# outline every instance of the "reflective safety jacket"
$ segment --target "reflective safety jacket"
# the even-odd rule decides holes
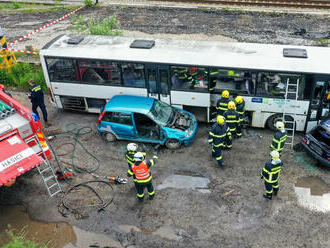
[[[126,160],[128,164],[128,174],[131,176],[135,175],[134,174],[131,167],[134,163],[134,156],[136,152],[132,151],[127,151],[125,155]],[[144,152],[142,152],[145,157],[146,155],[146,153]]]
[[[32,86],[30,90],[30,95],[29,97],[33,105],[34,104],[40,104],[44,103],[44,95],[40,85],[35,84],[35,85]]]
[[[236,110],[239,115],[239,122],[242,122],[244,120],[245,108],[245,103],[243,99],[243,102],[239,104],[236,102],[235,101],[236,105]]]
[[[150,170],[150,167],[154,166],[155,162],[154,159],[150,159],[152,160],[146,161],[147,160],[140,162],[141,163],[135,162],[132,166],[132,170],[134,174],[134,182],[141,183],[146,183],[150,181],[151,181],[152,177]]]
[[[270,148],[279,152],[280,154],[284,148],[284,145],[287,137],[287,133],[286,131],[282,132],[283,131],[279,130],[275,132]]]
[[[227,110],[224,114],[225,119],[226,117],[226,123],[227,123],[229,127],[231,132],[235,132],[236,130],[236,128],[239,122],[239,115],[236,110],[232,109],[229,110]]]
[[[212,143],[213,147],[220,148],[218,147],[222,148],[225,147],[226,136],[231,137],[231,133],[229,128],[227,124],[225,122],[224,125],[219,125],[218,123],[214,123],[209,133],[208,141],[211,146]]]
[[[274,183],[278,181],[279,180],[280,172],[282,168],[283,164],[281,160],[279,159],[275,159],[277,160],[272,160],[267,162],[261,172],[261,178],[263,178],[266,182],[270,183]]]
[[[223,115],[224,112],[228,110],[228,106],[229,98],[227,98],[221,97],[217,102],[217,104],[216,109],[217,109],[219,114],[222,115]]]

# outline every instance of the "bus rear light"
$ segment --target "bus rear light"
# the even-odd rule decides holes
[[[100,124],[106,112],[107,111],[103,111],[100,116],[98,120],[98,124]]]

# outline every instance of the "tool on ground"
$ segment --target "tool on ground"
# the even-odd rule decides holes
[[[65,169],[61,170],[57,170],[55,174],[57,178],[57,180],[59,180],[72,179],[74,175],[73,171],[69,169]]]
[[[116,184],[125,184],[127,183],[127,179],[119,177],[119,176],[115,177],[107,177],[108,180],[114,182]]]

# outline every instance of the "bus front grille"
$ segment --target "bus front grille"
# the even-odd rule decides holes
[[[83,97],[76,97],[66,96],[62,96],[60,97],[63,108],[68,110],[85,111],[86,111],[86,105]]]

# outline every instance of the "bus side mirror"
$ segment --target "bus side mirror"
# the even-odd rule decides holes
[[[102,105],[100,108],[100,112],[102,113],[104,111],[105,105]]]

